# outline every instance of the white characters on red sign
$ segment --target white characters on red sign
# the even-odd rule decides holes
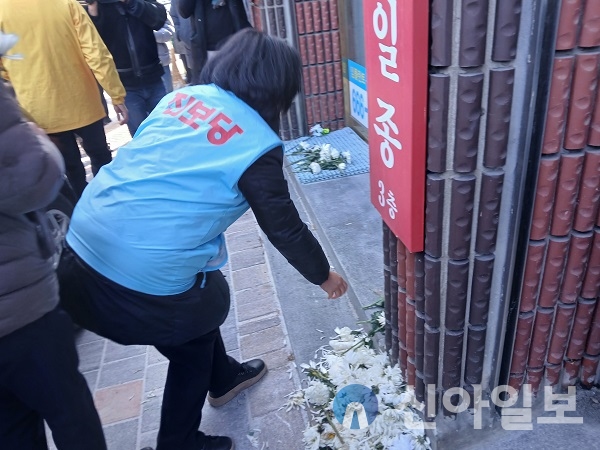
[[[389,68],[397,69],[397,50],[396,46],[397,40],[397,0],[388,0],[390,8],[389,17],[380,2],[377,3],[377,7],[373,14],[373,27],[377,38],[382,41],[388,37],[388,31],[391,32],[391,45],[387,45],[382,42],[379,42],[379,48],[382,54],[379,55],[381,74],[387,78],[395,82],[399,82],[399,75],[395,72],[390,72]],[[391,18],[391,25],[388,18]],[[388,56],[384,56],[386,53]]]
[[[397,136],[399,132],[398,126],[396,124],[393,120],[395,109],[393,105],[388,104],[377,97],[377,102],[380,107],[385,110],[381,115],[376,118],[376,122],[373,123],[376,133],[385,139],[380,144],[380,150],[382,161],[387,168],[393,168],[395,159],[392,145],[398,150],[402,150],[402,146],[401,142],[390,134],[390,130]],[[382,123],[382,128],[377,124]]]
[[[380,206],[385,207],[387,203],[388,209],[388,213],[391,219],[395,219],[396,215],[398,211],[397,207],[394,193],[390,190],[387,191],[387,200],[386,197],[386,189],[383,181],[379,180],[378,182],[379,192],[378,199]]]

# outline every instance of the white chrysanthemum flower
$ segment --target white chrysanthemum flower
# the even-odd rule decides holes
[[[305,450],[318,450],[320,446],[320,434],[317,430],[316,425],[305,430],[303,434],[303,441],[305,445]]]
[[[377,320],[378,324],[382,327],[385,327],[386,323],[385,313],[382,311],[377,318]]]
[[[342,171],[346,169],[346,164],[344,163],[339,163],[337,167],[338,167],[338,169]]]
[[[335,159],[339,158],[340,154],[339,150],[332,148],[330,152],[332,158]]]
[[[313,174],[319,174],[321,171],[322,170],[320,165],[316,162],[314,162],[309,165],[309,167],[310,169]]]
[[[300,143],[299,146],[302,150],[307,150],[311,147],[310,146],[307,142],[304,141]]]
[[[346,163],[350,164],[351,162],[351,155],[349,151],[345,151],[341,153],[343,154],[342,155],[346,161]]]
[[[331,154],[329,150],[330,149],[323,148],[320,150],[319,157],[321,161],[329,161],[331,158]]]
[[[342,341],[354,341],[356,337],[352,334],[352,330],[348,327],[346,327],[340,328],[339,327],[334,329],[335,333],[338,334],[336,338]]]
[[[311,127],[309,131],[311,134],[313,136],[317,137],[322,135],[324,130],[320,124],[317,124],[312,127]]]
[[[330,340],[329,343],[330,347],[336,352],[338,353],[343,352],[351,348],[355,345],[353,341],[348,341]]]
[[[387,444],[386,449],[389,450],[413,450],[413,440],[410,434],[400,434],[394,438]]]
[[[431,448],[429,438],[423,436],[419,437],[415,437],[413,436],[412,444],[412,448],[415,450],[428,450]]]
[[[309,403],[319,406],[323,405],[329,402],[330,395],[330,391],[328,387],[323,383],[319,381],[313,380],[309,384],[309,386],[305,390],[305,396]]]
[[[323,429],[321,433],[321,437],[320,441],[321,445],[325,446],[329,446],[333,448],[338,448],[333,446],[337,444],[339,445],[339,440],[334,430],[328,422],[323,425]]]
[[[286,412],[296,408],[300,408],[305,409],[305,399],[304,394],[302,390],[299,390],[292,393],[287,396],[288,400],[284,406]]]
[[[349,352],[344,355],[345,362],[349,365],[354,366],[364,366],[368,367],[373,365],[373,355],[368,352],[365,347],[359,347],[355,350]]]

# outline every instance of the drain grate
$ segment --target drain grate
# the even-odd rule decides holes
[[[354,175],[361,174],[369,172],[369,157],[368,144],[361,139],[351,128],[347,127],[342,129],[320,137],[304,137],[291,141],[284,142],[284,151],[293,171],[298,179],[302,184],[306,184]],[[348,151],[351,153],[351,162],[344,171],[334,170],[324,170],[317,174],[313,174],[310,172],[299,171],[298,166],[293,163],[302,159],[302,155],[291,155],[291,153],[303,141],[310,145],[328,143],[341,152]]]

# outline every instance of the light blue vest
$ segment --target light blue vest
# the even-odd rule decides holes
[[[84,261],[101,274],[119,284],[136,291],[157,295],[169,295],[183,292],[192,287],[199,272],[216,270],[224,265],[227,259],[223,232],[250,207],[238,188],[237,182],[246,169],[262,155],[282,144],[279,138],[256,112],[232,94],[213,85],[182,88],[164,97],[147,119],[141,125],[132,141],[121,148],[113,161],[102,168],[85,190],[75,209],[66,241]]]

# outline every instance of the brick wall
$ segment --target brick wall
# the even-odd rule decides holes
[[[302,58],[307,122],[309,128],[313,125],[319,123],[324,127],[336,130],[344,126],[344,110],[342,62],[337,0],[295,0],[295,14],[297,26],[299,50]]]
[[[283,38],[299,49],[302,58],[304,83],[303,92],[299,99],[302,105],[294,104],[289,113],[283,116],[281,122],[281,134],[284,140],[295,138],[307,133],[311,126],[318,123],[325,128],[336,130],[344,126],[344,107],[341,53],[337,0],[298,0],[294,3],[282,0],[255,0],[250,4],[251,20],[254,27],[269,34]]]
[[[510,383],[515,389],[528,382],[536,392],[542,383],[570,385],[579,381],[588,386],[597,382],[600,356],[600,309],[597,305],[600,286],[600,99],[597,95],[600,57],[600,3],[580,0],[562,0],[554,63],[552,70],[548,110],[541,154],[524,278],[521,293],[517,331],[510,372]]]
[[[487,0],[432,0],[431,11],[426,199],[425,252],[412,253],[384,226],[384,241],[386,300],[390,305],[386,312],[392,323],[387,338],[392,357],[398,360],[410,385],[414,385],[417,399],[424,402],[426,385],[435,385],[435,408],[426,411],[428,417],[437,417],[441,396],[451,388],[462,387],[472,393],[472,385],[482,383],[492,279],[496,272],[502,275],[503,267],[496,267],[496,245],[501,202],[511,189],[503,189],[508,153],[517,154],[520,150],[515,143],[509,144],[510,131],[522,125],[511,121],[513,102],[519,109],[522,99],[513,99],[516,53],[519,31],[521,2],[517,0],[492,2]]]

